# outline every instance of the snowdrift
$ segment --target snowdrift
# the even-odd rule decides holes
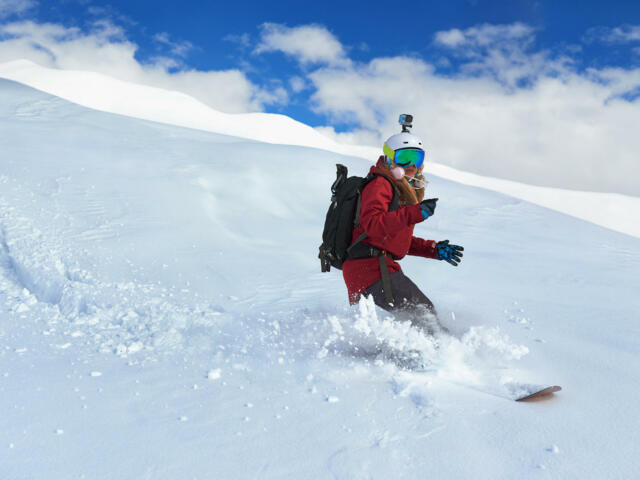
[[[365,302],[351,310],[339,272],[321,273],[316,255],[336,162],[345,163],[353,173],[365,173],[371,162],[318,149],[269,144],[91,110],[5,79],[0,82],[0,403],[3,412],[0,433],[0,472],[3,478],[438,478],[633,478],[640,473],[634,461],[637,383],[640,240],[510,197],[432,176],[429,189],[440,201],[436,215],[416,228],[417,235],[438,240],[447,238],[466,247],[464,262],[456,269],[443,262],[406,257],[402,266],[434,302],[452,336],[429,339]],[[566,388],[550,401],[524,405],[511,401],[520,388],[552,382]],[[423,372],[399,369],[396,355],[418,350],[428,359]]]

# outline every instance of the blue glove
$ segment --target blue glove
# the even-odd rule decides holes
[[[438,200],[438,198],[429,199],[425,200],[420,203],[421,212],[424,220],[428,218],[433,215],[436,207],[436,203]]]
[[[440,260],[444,260],[454,266],[458,265],[463,255],[462,251],[465,249],[461,246],[449,244],[449,240],[445,240],[437,243],[438,257]]]

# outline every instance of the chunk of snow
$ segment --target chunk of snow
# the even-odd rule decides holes
[[[15,308],[15,312],[18,313],[22,313],[30,310],[29,306],[25,303],[21,303]]]

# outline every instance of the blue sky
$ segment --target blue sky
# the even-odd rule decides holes
[[[213,70],[241,69],[253,83],[267,87],[286,84],[291,76],[304,74],[309,68],[302,68],[296,60],[279,51],[256,55],[255,48],[259,43],[263,24],[272,23],[294,27],[302,25],[316,25],[324,27],[340,41],[353,62],[367,62],[374,58],[404,55],[420,58],[437,66],[438,72],[444,75],[455,74],[462,60],[434,43],[435,33],[452,29],[464,30],[481,24],[504,25],[520,22],[535,29],[535,38],[529,50],[549,50],[552,55],[571,55],[577,69],[610,66],[633,67],[640,64],[640,40],[627,42],[603,41],[598,37],[617,27],[640,24],[640,3],[632,1],[502,1],[464,0],[409,2],[400,5],[389,2],[357,1],[353,2],[333,1],[312,2],[286,1],[271,2],[241,1],[210,2],[187,0],[176,2],[142,0],[101,2],[78,0],[67,0],[58,2],[39,2],[27,11],[13,17],[53,23],[89,30],[96,19],[106,18],[123,29],[127,39],[137,44],[135,58],[144,63],[160,55],[178,58],[182,69]],[[314,126],[327,123],[326,115],[319,114],[308,108],[309,91],[293,92],[289,90],[288,101],[265,105],[263,110],[287,114]],[[183,45],[186,51],[178,55],[171,52],[171,45]],[[333,125],[342,131],[350,126],[334,120]],[[445,55],[451,65],[443,66],[441,60]],[[158,40],[159,34],[166,35],[166,44]]]
[[[634,126],[640,124],[640,1],[503,1],[461,0],[402,3],[360,1],[280,2],[113,1],[108,3],[89,0],[0,0],[0,63],[23,57],[51,68],[96,71],[119,79],[184,92],[220,111],[238,113],[261,111],[288,115],[341,142],[376,145],[396,130],[398,113],[414,113],[415,132],[425,138],[429,159],[464,170],[542,185],[640,195],[638,182],[640,139]]]
[[[106,14],[126,26],[128,34],[140,44],[140,58],[154,54],[154,45],[150,41],[156,32],[167,32],[177,41],[189,41],[196,47],[189,57],[189,64],[201,69],[212,68],[216,69],[237,67],[237,62],[229,53],[225,36],[247,34],[256,39],[261,24],[268,22],[294,26],[314,23],[324,25],[345,44],[351,46],[354,59],[365,60],[373,56],[385,56],[406,53],[431,57],[430,44],[435,32],[455,28],[464,29],[483,23],[496,24],[525,23],[538,29],[537,41],[540,48],[560,48],[565,45],[585,45],[583,38],[593,27],[614,27],[640,23],[640,3],[633,1],[489,1],[449,0],[413,2],[397,7],[388,2],[356,1],[352,2],[334,1],[311,2],[287,1],[270,2],[244,1],[209,2],[189,0],[174,2],[144,0],[101,2],[67,0],[40,4],[33,16],[39,20],[82,26],[96,17]],[[615,58],[610,58],[602,47],[592,43],[585,48],[586,61],[621,64],[630,60],[624,49],[617,49]],[[103,11],[90,13],[95,8]]]

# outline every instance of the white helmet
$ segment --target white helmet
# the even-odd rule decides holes
[[[394,152],[401,149],[410,148],[424,150],[422,140],[413,134],[406,132],[401,132],[403,133],[396,134],[388,138],[385,142],[383,147],[383,151],[388,161],[394,158]]]

